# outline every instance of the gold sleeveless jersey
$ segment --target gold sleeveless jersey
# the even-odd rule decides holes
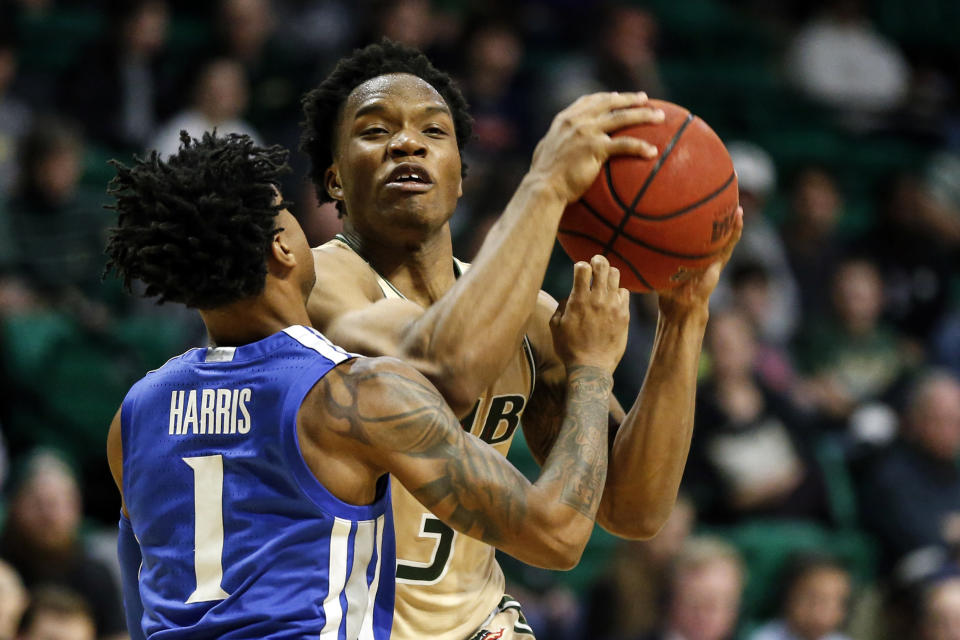
[[[392,640],[464,640],[479,627],[499,603],[504,593],[504,576],[495,559],[493,547],[455,531],[444,524],[422,505],[397,481],[392,486],[394,520],[397,551],[397,578]],[[535,381],[535,364],[528,340],[524,337],[521,348],[499,379],[485,391],[469,414],[461,422],[465,428],[506,456]],[[376,274],[385,298],[403,298],[402,294],[385,279]],[[458,275],[468,266],[455,260]],[[339,234],[336,239],[350,246]]]

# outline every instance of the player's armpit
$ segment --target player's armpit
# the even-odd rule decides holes
[[[606,466],[606,451],[598,431],[605,430],[605,407],[610,385],[609,374],[586,367],[571,377],[571,400],[568,409],[568,422],[537,482],[532,485],[499,453],[462,429],[459,422],[427,380],[402,363],[380,360],[361,363],[329,384],[342,385],[333,414],[336,429],[362,445],[371,462],[395,475],[422,503],[449,526],[495,546],[528,563],[557,570],[575,566],[591,532]]]

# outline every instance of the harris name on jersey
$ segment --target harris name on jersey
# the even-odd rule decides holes
[[[252,399],[252,388],[243,388],[189,389],[175,390],[171,392],[168,435],[182,435],[245,434],[250,431],[252,424],[247,405]]]

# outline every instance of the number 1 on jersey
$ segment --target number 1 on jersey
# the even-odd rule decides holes
[[[201,602],[222,600],[231,595],[224,591],[221,585],[223,576],[222,557],[224,538],[223,515],[223,488],[224,476],[222,455],[214,455],[182,458],[184,462],[193,469],[195,490],[195,555],[194,559],[196,582],[196,588],[186,601],[187,604]]]

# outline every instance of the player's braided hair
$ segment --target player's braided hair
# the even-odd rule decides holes
[[[407,73],[421,78],[435,88],[451,110],[458,147],[461,153],[472,132],[472,121],[466,100],[449,75],[436,69],[425,55],[416,49],[384,39],[379,43],[369,45],[340,60],[328,77],[303,97],[302,104],[305,117],[300,148],[311,160],[310,176],[315,185],[320,202],[332,201],[324,185],[325,173],[332,163],[336,129],[343,105],[354,88],[372,78],[391,73]],[[466,163],[461,172],[466,176]],[[338,210],[344,211],[338,202]]]
[[[107,191],[117,202],[109,207],[119,213],[117,226],[111,229],[106,253],[109,257],[104,274],[115,269],[129,291],[135,278],[146,284],[145,297],[159,296],[158,302],[175,301],[199,309],[212,309],[260,293],[265,285],[269,247],[278,229],[275,217],[289,202],[275,203],[279,176],[288,171],[287,151],[279,146],[258,148],[249,136],[234,134],[222,136],[207,132],[198,141],[182,131],[180,152],[164,161],[155,150],[146,157],[136,157],[131,167],[112,160],[117,172]]]

